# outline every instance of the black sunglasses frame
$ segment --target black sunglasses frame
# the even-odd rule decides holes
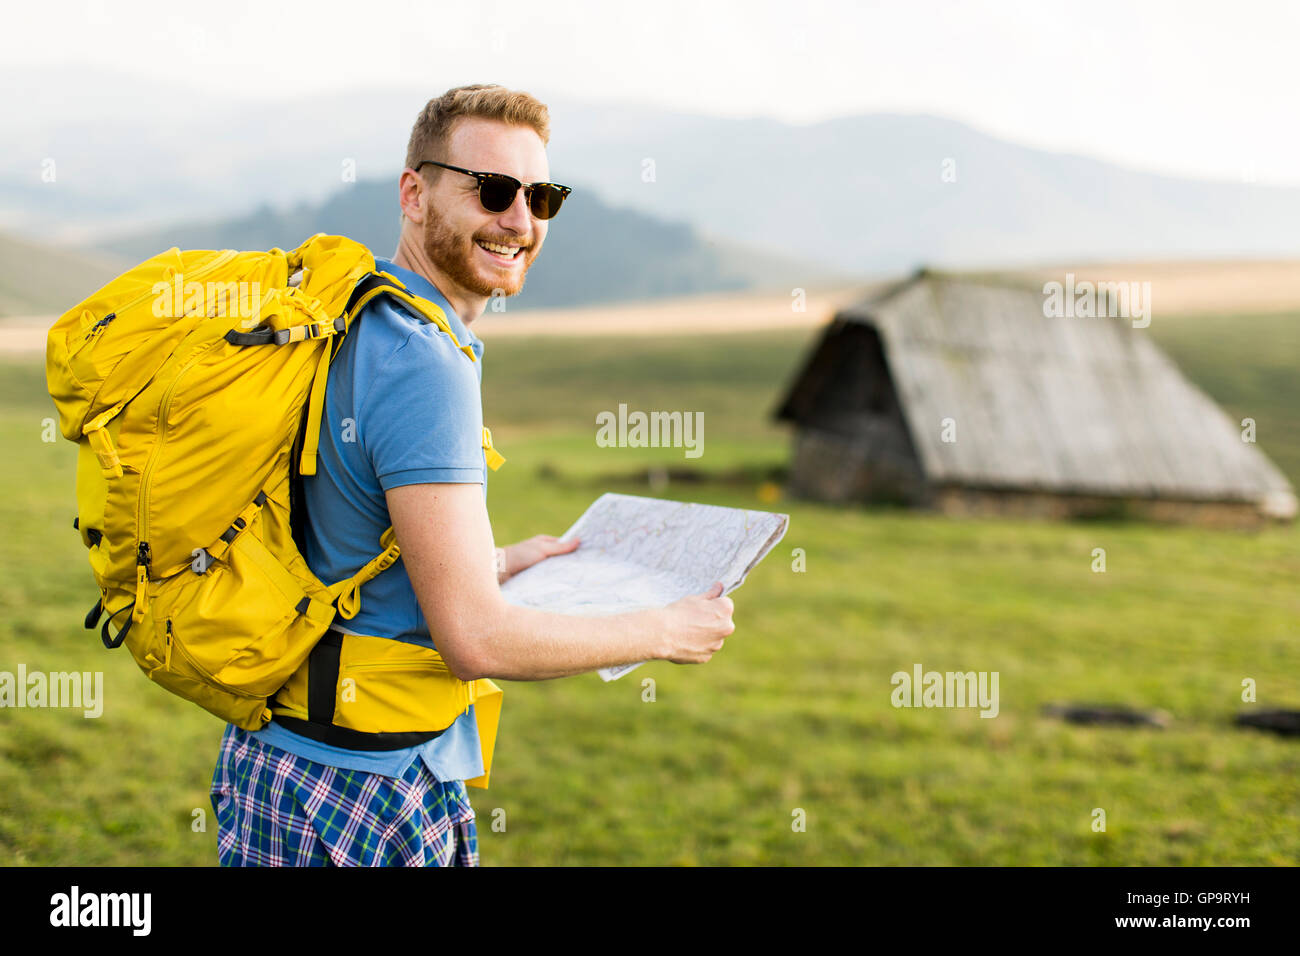
[[[423,166],[432,165],[475,177],[479,185],[479,202],[489,212],[500,214],[510,208],[520,188],[524,188],[526,201],[532,215],[539,220],[549,220],[557,214],[562,203],[572,192],[571,187],[553,183],[524,183],[506,174],[474,171],[433,160],[425,160],[416,165],[414,171],[418,173]],[[505,183],[512,186],[510,203],[501,209],[492,209],[484,200],[484,187],[491,182]],[[539,215],[533,200],[536,195],[546,204],[543,208],[549,215]]]

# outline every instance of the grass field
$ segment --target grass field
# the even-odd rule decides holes
[[[1294,864],[1300,856],[1300,742],[1232,727],[1232,715],[1250,706],[1300,706],[1300,530],[1292,525],[1249,534],[1136,524],[957,521],[907,511],[848,509],[758,498],[758,482],[787,458],[787,436],[766,420],[813,334],[795,331],[686,339],[504,340],[489,342],[484,383],[485,416],[509,461],[490,481],[489,505],[498,542],[563,531],[602,490],[652,493],[632,475],[652,464],[684,464],[680,450],[600,449],[593,442],[595,412],[618,407],[705,411],[705,481],[671,484],[658,495],[790,513],[787,538],[735,595],[737,631],[714,661],[700,668],[653,663],[610,685],[591,675],[553,683],[509,683],[491,790],[474,791],[484,864]],[[103,670],[106,704],[98,720],[65,710],[0,711],[0,864],[213,864],[216,840],[207,791],[222,724],[145,681],[124,651],[109,653],[79,622],[96,596],[79,538],[69,527],[74,510],[72,445],[41,442],[42,419],[52,414],[38,363],[0,366],[0,434],[7,452],[0,497],[5,538],[0,553],[0,670]],[[1261,444],[1300,485],[1300,315],[1169,319],[1151,329],[1185,369],[1235,416],[1257,419]],[[928,670],[998,671],[1001,713],[986,721],[974,710],[894,709],[889,676],[918,663]],[[1164,731],[1074,727],[1038,715],[1044,702],[1097,701],[1165,709],[1174,719]],[[1242,679],[1256,680],[1259,704],[1241,703]],[[1107,572],[1090,570],[1096,547],[1106,548]],[[1106,810],[1106,832],[1092,832],[1094,808]],[[806,571],[792,570],[793,548],[805,549]],[[642,680],[655,679],[655,701],[642,701]],[[796,809],[806,813],[806,831],[791,828]],[[504,810],[505,832],[491,828],[497,808]],[[206,812],[206,831],[195,830],[196,809]]]

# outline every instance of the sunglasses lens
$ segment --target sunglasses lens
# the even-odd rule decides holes
[[[483,178],[480,183],[479,194],[481,204],[487,211],[495,213],[505,212],[513,203],[521,184],[517,181],[508,177],[494,175]]]
[[[547,220],[557,215],[564,198],[564,192],[561,187],[550,184],[537,184],[532,191],[530,206],[533,215],[540,220]]]

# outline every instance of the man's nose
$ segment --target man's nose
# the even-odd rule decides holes
[[[527,235],[532,227],[531,215],[524,189],[520,188],[516,193],[515,199],[511,206],[499,216],[499,221],[502,226],[520,235]]]

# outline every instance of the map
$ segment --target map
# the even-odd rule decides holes
[[[571,553],[550,557],[507,580],[500,591],[513,604],[559,613],[586,616],[606,615],[668,605],[684,597],[705,592],[715,582],[722,582],[724,595],[740,587],[748,574],[786,534],[788,515],[620,494],[608,493],[601,495],[560,539],[580,538],[580,546]],[[614,680],[641,665],[635,663],[599,670],[604,681]]]

